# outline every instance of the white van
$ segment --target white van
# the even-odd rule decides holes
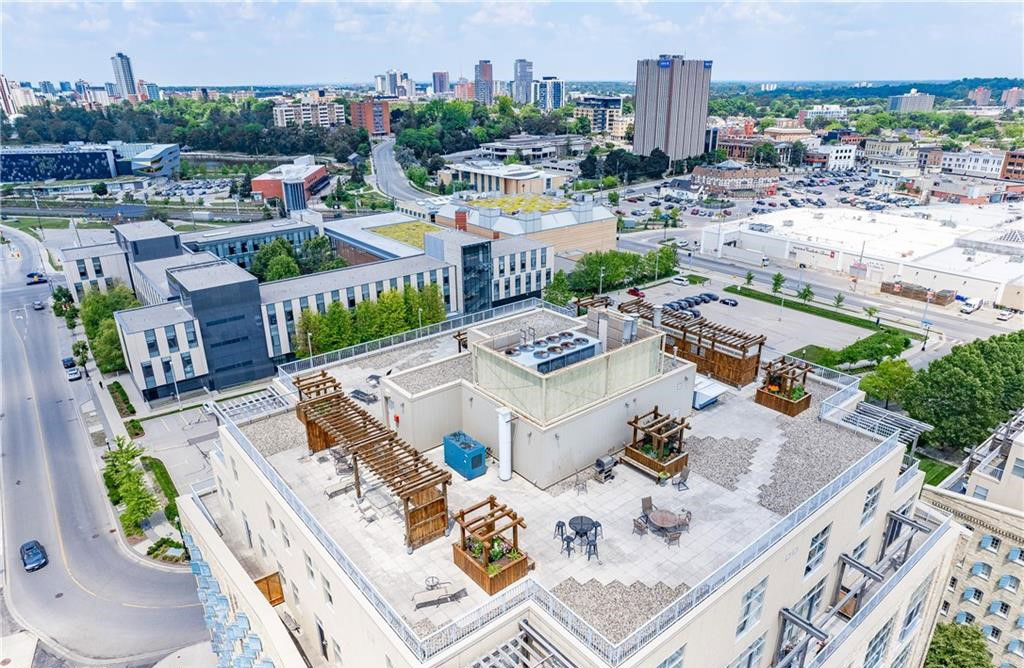
[[[686,286],[690,284],[687,278],[680,276],[674,276],[672,279],[672,283],[677,284],[675,285]]]
[[[975,312],[981,308],[982,304],[982,300],[974,299],[972,298],[965,301],[960,310],[961,314],[971,314]]]

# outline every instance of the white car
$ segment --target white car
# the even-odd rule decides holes
[[[1009,320],[1013,317],[1014,313],[1013,311],[1006,310],[1002,310],[997,316],[997,320],[1005,322]]]
[[[74,381],[78,380],[82,378],[82,373],[78,367],[73,367],[67,370],[67,379],[70,381]]]

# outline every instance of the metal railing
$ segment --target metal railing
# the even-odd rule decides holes
[[[772,527],[754,542],[618,644],[614,644],[551,593],[531,578],[506,589],[483,605],[421,640],[383,595],[344,552],[277,472],[219,406],[214,406],[221,422],[274,488],[382,617],[384,621],[420,660],[425,660],[450,647],[517,606],[530,601],[545,611],[567,631],[612,666],[619,665],[723,586],[867,471],[901,445],[894,433]]]
[[[908,454],[904,456],[904,469],[897,478],[895,489],[898,491],[910,481],[915,478],[919,470],[919,459]]]
[[[445,332],[458,330],[476,323],[536,308],[544,308],[566,316],[576,318],[575,309],[559,306],[538,298],[530,298],[524,300],[474,313],[457,316],[444,321],[379,339],[358,344],[287,363],[278,366],[278,377],[286,387],[293,387],[292,377],[296,374],[310,371],[322,366],[337,363],[343,360],[411,341],[436,335]]]
[[[952,519],[948,516],[910,556],[907,560],[875,593],[848,622],[828,643],[815,657],[809,668],[815,668],[824,664],[840,647],[847,638],[864,622],[891,591],[897,586],[935,545],[950,528]]]

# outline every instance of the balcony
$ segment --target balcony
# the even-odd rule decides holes
[[[911,572],[916,566],[952,527],[952,520],[919,513],[912,518],[901,519],[891,512],[885,533],[889,544],[879,559],[870,566],[845,554],[841,557],[838,581],[833,587],[828,604],[822,606],[822,611],[812,620],[803,619],[787,607],[781,612],[782,624],[775,660],[772,664],[775,668],[815,668],[825,665],[855,630],[871,617],[872,613]]]

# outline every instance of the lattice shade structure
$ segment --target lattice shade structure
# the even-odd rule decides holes
[[[494,495],[490,495],[487,499],[457,512],[454,518],[460,529],[460,541],[453,545],[453,559],[456,565],[487,592],[492,595],[526,575],[528,568],[528,558],[519,548],[519,529],[527,529],[525,520],[509,507],[499,503]]]
[[[810,368],[807,362],[780,357],[763,365],[764,373],[762,383],[755,395],[755,402],[790,416],[795,416],[807,408],[810,404],[811,395],[806,392],[806,383]]]
[[[664,346],[665,352],[695,363],[699,372],[735,386],[743,386],[756,380],[762,352],[766,337],[727,327],[687,313],[664,309],[656,322],[654,306],[641,298],[620,303],[618,309],[622,312],[637,315],[666,333]]]
[[[611,306],[611,298],[606,295],[599,295],[601,296],[579,297],[575,299],[576,312],[577,316],[581,315],[585,310],[596,307],[607,307]]]
[[[314,453],[336,446],[351,458],[356,495],[362,497],[361,470],[380,479],[402,504],[405,523],[405,539],[407,547],[411,550],[444,534],[447,528],[447,487],[451,482],[451,473],[432,462],[346,396],[340,384],[333,377],[320,375],[296,379],[301,397],[306,396],[296,407],[297,417],[305,424],[310,451]]]
[[[652,410],[644,414],[636,416],[626,423],[632,427],[632,440],[625,448],[623,454],[625,462],[645,472],[658,477],[679,474],[688,464],[688,454],[684,449],[684,431],[690,427],[686,419],[664,414],[655,406]]]

